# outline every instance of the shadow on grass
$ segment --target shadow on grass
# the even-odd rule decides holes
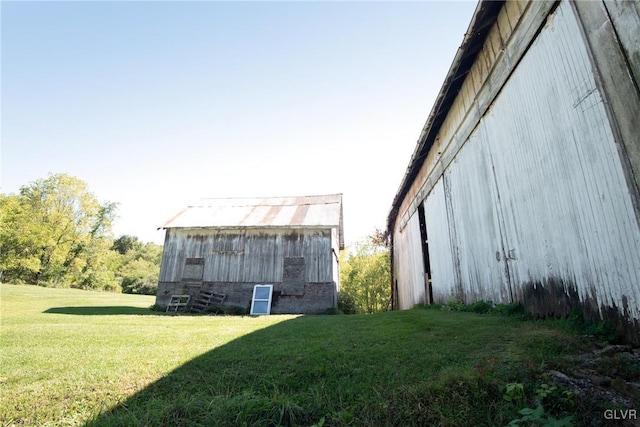
[[[293,425],[313,425],[320,417],[314,417],[314,409],[308,405],[305,395],[323,376],[322,370],[329,364],[333,364],[335,355],[329,356],[329,360],[318,360],[318,356],[327,358],[327,353],[318,347],[317,340],[313,340],[312,335],[320,332],[315,324],[300,317],[288,320],[254,331],[220,346],[186,363],[119,404],[88,421],[84,427],[111,426],[211,426],[262,425],[266,426]],[[311,316],[324,324],[322,316]],[[251,318],[241,318],[244,323]]]
[[[140,315],[163,314],[161,313],[152,311],[150,308],[146,308],[129,306],[71,306],[69,307],[53,307],[44,311],[44,313],[57,314],[82,315]]]
[[[504,320],[487,318],[481,322],[473,316],[460,329],[447,325],[453,314],[442,314],[421,310],[411,310],[377,315],[333,316],[302,316],[253,331],[199,356],[172,371],[129,398],[89,420],[84,427],[123,426],[313,426],[379,425],[384,426],[466,425],[488,425],[485,420],[492,420],[498,425],[506,425],[511,418],[499,413],[504,405],[499,386],[487,385],[477,379],[476,364],[487,357],[496,359],[495,365],[508,372],[513,380],[518,380],[521,363],[509,362],[486,352],[486,344],[502,346],[505,340],[494,332]]]
[[[502,387],[509,382],[530,384],[540,363],[538,348],[541,339],[550,340],[544,329],[503,317],[424,310],[409,310],[375,315],[335,316],[304,316],[286,320],[241,336],[194,358],[115,406],[105,410],[86,423],[84,427],[121,426],[332,426],[372,425],[379,426],[418,426],[433,425],[482,426],[505,425],[519,416],[517,407],[505,401]],[[251,318],[241,318],[238,322],[251,322]],[[526,350],[512,350],[524,345]]]

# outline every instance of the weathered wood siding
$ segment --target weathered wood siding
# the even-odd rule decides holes
[[[553,2],[507,2],[473,65],[417,177],[400,206],[394,226],[394,277],[398,284],[398,308],[409,308],[418,301],[416,280],[420,269],[421,246],[419,230],[415,230],[418,206],[424,202],[435,301],[441,303],[454,296],[468,303],[482,299],[501,303],[520,302],[539,315],[567,315],[572,308],[583,308],[591,316],[616,322],[630,339],[640,340],[640,235],[637,185],[640,167],[637,157],[639,122],[638,109],[628,110],[638,103],[637,70],[637,28],[630,30],[639,21],[637,5],[594,2],[574,4],[564,0],[555,7]],[[613,69],[604,58],[614,58],[618,67]],[[614,30],[616,24],[622,34],[619,44]],[[614,75],[602,77],[601,69]]]
[[[334,229],[332,231],[332,280],[336,285],[336,289],[338,293],[340,290],[340,272],[339,267],[340,241],[339,234],[338,230]],[[337,299],[336,302],[337,305]]]
[[[201,290],[210,290],[226,295],[224,305],[249,307],[254,284],[274,284],[274,293],[272,301],[272,313],[293,313],[320,314],[337,305],[338,277],[338,264],[335,255],[339,247],[338,232],[328,229],[194,229],[168,228],[166,236],[156,302],[158,306],[166,306],[172,294],[188,294],[195,298]]]
[[[334,278],[335,261],[332,250],[331,230],[256,230],[252,229],[236,230],[218,230],[168,229],[165,240],[162,265],[159,282],[179,282],[182,278],[186,258],[204,258],[204,267],[203,282],[217,282],[278,283],[283,281],[283,259],[302,257],[305,261],[305,282],[310,283],[332,282]]]

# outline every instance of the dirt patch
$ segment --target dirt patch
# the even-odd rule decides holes
[[[551,381],[571,391],[575,397],[576,411],[581,419],[574,419],[575,425],[596,426],[619,426],[640,427],[640,348],[633,348],[627,345],[600,345],[595,350],[577,355],[573,357],[564,372],[557,370],[551,370],[546,373]]]

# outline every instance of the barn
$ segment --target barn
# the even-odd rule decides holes
[[[155,305],[177,311],[181,309],[201,311],[213,301],[231,307],[253,308],[251,312],[320,314],[337,305],[339,286],[338,252],[344,248],[342,194],[294,197],[203,199],[181,211],[160,228],[166,229],[162,261]],[[254,305],[262,309],[253,312]]]
[[[640,343],[640,33],[640,7],[637,1],[480,1],[423,129],[391,207],[387,225],[392,241],[392,281],[393,307],[402,310],[421,303],[443,303],[454,299],[466,303],[482,300],[498,303],[520,303],[530,312],[540,316],[565,316],[577,310],[592,321],[611,321],[626,338]]]

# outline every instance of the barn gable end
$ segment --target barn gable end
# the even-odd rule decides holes
[[[156,304],[162,307],[167,306],[172,294],[188,294],[194,299],[203,289],[225,295],[224,304],[230,306],[249,307],[254,286],[260,284],[273,285],[272,313],[324,313],[328,308],[336,306],[339,288],[338,255],[343,246],[342,215],[342,195],[286,198],[238,199],[206,199],[184,210],[165,225],[166,233]]]

